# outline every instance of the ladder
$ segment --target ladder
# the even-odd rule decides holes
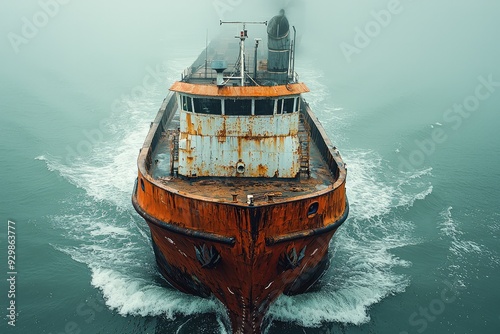
[[[170,171],[172,176],[177,176],[178,171],[179,151],[179,134],[180,134],[179,130],[169,130],[170,148],[171,155],[170,164]]]
[[[310,143],[309,132],[303,116],[302,113],[299,113],[299,125],[298,134],[300,146],[300,154],[299,152],[300,160],[300,172],[301,176],[306,174],[308,179],[310,176],[310,165],[309,161],[310,155]]]

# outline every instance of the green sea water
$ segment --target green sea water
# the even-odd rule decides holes
[[[298,32],[296,71],[312,91],[305,96],[347,164],[350,216],[331,242],[332,265],[319,286],[309,293],[292,297],[283,296],[270,308],[268,334],[285,333],[329,334],[334,333],[497,333],[500,326],[500,241],[500,152],[500,3],[492,0],[432,1],[253,1],[94,1],[33,0],[0,4],[0,183],[2,187],[0,206],[0,333],[225,333],[223,310],[218,302],[186,295],[169,288],[157,271],[147,228],[129,203],[135,178],[137,152],[169,87],[196,58],[210,38],[220,32],[219,20],[268,20],[283,7]],[[8,244],[15,240],[15,268],[8,268]],[[248,27],[250,38],[265,37],[257,28]],[[15,327],[8,315],[11,301],[15,302]],[[8,226],[15,227],[15,238],[8,239]]]

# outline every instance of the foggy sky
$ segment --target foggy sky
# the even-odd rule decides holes
[[[1,58],[0,73],[14,75],[15,71],[36,71],[53,70],[75,76],[84,69],[94,81],[106,81],[109,76],[122,77],[124,81],[136,82],[147,64],[159,62],[168,48],[188,48],[194,57],[204,48],[207,31],[211,38],[221,31],[218,20],[268,20],[284,7],[291,24],[296,27],[300,37],[297,63],[300,67],[300,59],[312,58],[329,74],[342,73],[345,78],[353,68],[362,69],[376,76],[385,76],[393,80],[407,80],[411,83],[411,78],[403,78],[406,68],[427,63],[430,71],[436,72],[435,80],[448,80],[454,76],[457,68],[469,68],[475,73],[495,65],[500,56],[498,41],[500,3],[494,0],[432,1],[417,0],[335,1],[320,0],[314,1],[297,0],[255,1],[246,0],[122,1],[29,0],[20,2],[3,1],[0,8],[0,54]],[[12,34],[22,37],[22,30],[26,20],[33,22],[34,16],[42,10],[41,3],[51,3],[61,1],[55,17],[49,17],[48,23],[39,29],[35,37],[26,39],[27,43],[18,45],[18,53],[12,45]],[[379,25],[381,30],[370,37],[368,46],[359,47],[359,33],[376,20],[374,15],[386,10],[395,2],[399,3],[399,14],[393,14],[387,26]],[[345,45],[355,46],[357,52],[346,56]],[[265,37],[252,35],[255,31],[250,29],[250,38]],[[167,45],[166,40],[172,41],[172,35],[177,42]],[[396,63],[394,71],[386,70]]]

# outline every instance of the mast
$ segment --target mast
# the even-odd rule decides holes
[[[207,72],[208,56],[208,30],[207,28],[206,34],[206,38],[205,55],[205,79],[207,76]]]
[[[262,24],[267,25],[267,21],[256,22],[252,21],[224,21],[220,20],[220,25],[225,24],[242,24],[243,26],[242,30],[240,31],[240,35],[234,37],[240,39],[240,72],[241,86],[244,86],[245,78],[244,66],[245,50],[244,42],[248,36],[246,28],[246,24]]]
[[[255,43],[254,60],[254,80],[257,80],[257,65],[258,59],[257,61],[258,55],[258,49],[259,43],[261,40],[261,38],[255,38]]]
[[[241,82],[241,86],[244,86],[245,77],[244,72],[244,66],[245,58],[244,60],[245,55],[244,50],[245,45],[244,43],[247,37],[248,37],[246,28],[245,27],[245,23],[243,23],[243,29],[240,33],[240,68]]]

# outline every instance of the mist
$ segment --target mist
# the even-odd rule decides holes
[[[142,332],[186,332],[198,326],[220,327],[213,302],[186,295],[163,286],[157,273],[148,234],[129,201],[137,174],[136,159],[149,127],[172,83],[181,78],[181,71],[191,65],[209,42],[219,36],[238,36],[241,25],[219,24],[223,21],[268,21],[282,9],[297,32],[295,71],[311,91],[304,96],[349,167],[346,188],[351,209],[348,220],[336,234],[330,248],[334,257],[321,289],[297,297],[282,297],[271,310],[274,327],[268,333],[404,333],[420,331],[423,322],[430,332],[495,332],[498,327],[498,274],[500,263],[497,235],[500,230],[498,208],[500,96],[500,0],[309,0],[107,0],[41,0],[5,1],[0,2],[0,109],[1,183],[5,190],[0,207],[2,217],[18,222],[20,274],[19,287],[19,332],[63,332],[69,327],[87,334],[105,330],[123,333]],[[77,315],[81,302],[96,299],[106,304],[90,323]],[[248,25],[247,51],[255,38],[267,39],[265,25]],[[441,301],[446,282],[454,280],[468,291]],[[421,309],[437,310],[434,322],[413,316]],[[0,234],[6,240],[7,227]]]
[[[500,51],[494,45],[498,38],[497,16],[500,11],[500,3],[492,0],[470,1],[445,1],[435,2],[399,0],[398,14],[393,14],[387,26],[373,32],[376,37],[370,37],[366,47],[360,48],[355,46],[356,28],[365,29],[366,24],[375,20],[372,13],[386,10],[391,1],[305,1],[301,0],[259,1],[236,0],[178,1],[166,1],[152,0],[141,2],[112,0],[104,2],[93,0],[81,2],[63,0],[46,23],[41,19],[42,26],[36,33],[20,42],[8,36],[12,33],[22,37],[23,17],[33,23],[33,17],[45,8],[39,4],[52,1],[33,1],[7,2],[2,3],[0,30],[3,36],[1,42],[2,58],[2,72],[9,69],[57,68],[71,75],[77,69],[109,71],[108,75],[119,75],[126,79],[142,70],[144,59],[153,62],[161,58],[167,49],[189,47],[195,50],[203,50],[207,33],[209,37],[216,36],[221,30],[218,20],[259,21],[268,20],[284,8],[291,24],[296,26],[303,47],[299,48],[300,56],[313,56],[333,73],[358,68],[380,75],[375,69],[396,61],[402,71],[421,62],[431,62],[440,67],[440,75],[453,75],[455,68],[461,66],[472,67],[490,63],[498,58]],[[344,42],[359,49],[347,57],[341,46]],[[178,37],[175,44],[165,42],[173,36]],[[95,73],[95,79],[106,80]]]
[[[454,68],[462,66],[473,67],[490,63],[499,57],[500,51],[494,45],[498,38],[497,15],[500,11],[500,4],[492,0],[470,1],[448,1],[432,2],[403,0],[397,1],[398,14],[392,14],[387,26],[375,30],[364,47],[356,47],[355,42],[358,27],[362,31],[374,19],[373,12],[386,11],[391,1],[305,1],[301,0],[259,1],[236,0],[178,1],[151,0],[142,2],[113,0],[102,2],[93,0],[81,2],[63,0],[46,22],[39,18],[43,26],[28,38],[23,37],[24,18],[32,22],[35,15],[45,8],[40,3],[53,3],[48,1],[3,2],[1,11],[2,55],[2,71],[53,68],[72,74],[83,69],[97,81],[107,78],[92,72],[106,70],[108,76],[119,76],[129,81],[142,70],[145,60],[155,63],[169,49],[191,48],[195,52],[204,48],[207,32],[210,38],[222,31],[218,21],[266,21],[284,8],[291,24],[295,26],[300,38],[299,57],[313,57],[333,74],[361,68],[378,76],[377,67],[387,68],[391,62],[398,62],[399,72],[424,61],[439,67],[439,76],[454,76]],[[354,46],[357,50],[347,55],[342,49],[342,42]],[[177,38],[175,44],[165,42],[173,37]],[[19,41],[9,34],[15,34],[25,40]]]

